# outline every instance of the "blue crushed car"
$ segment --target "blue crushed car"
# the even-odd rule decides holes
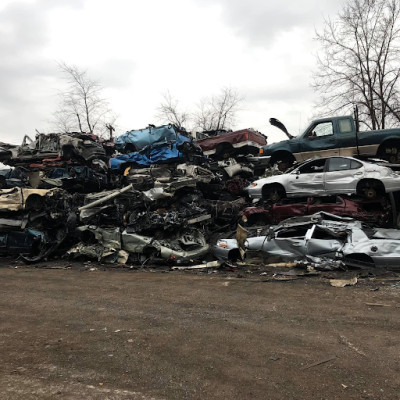
[[[110,168],[117,171],[124,163],[136,163],[140,165],[147,166],[157,163],[162,163],[171,161],[176,159],[183,158],[183,153],[179,150],[184,143],[191,143],[191,139],[176,132],[174,127],[170,125],[166,125],[159,127],[150,127],[146,129],[128,132],[118,137],[115,141],[115,146],[118,151],[127,152],[130,148],[132,152],[114,157],[110,159]]]
[[[157,127],[150,125],[148,128],[129,131],[115,139],[114,142],[115,149],[122,153],[126,153],[139,152],[146,148],[156,145],[164,145],[175,142],[177,139],[177,133],[173,125],[165,125]]]

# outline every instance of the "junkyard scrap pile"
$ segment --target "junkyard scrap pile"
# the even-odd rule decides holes
[[[217,259],[228,264],[244,258],[244,254],[258,251],[269,257],[328,265],[377,265],[396,264],[400,253],[400,231],[384,229],[397,223],[393,212],[395,197],[391,203],[387,193],[400,191],[400,176],[387,168],[379,172],[383,187],[366,187],[353,192],[348,180],[344,189],[339,186],[322,193],[307,175],[329,169],[333,158],[298,167],[298,172],[281,173],[276,165],[266,170],[256,155],[266,141],[260,133],[249,129],[235,132],[208,133],[210,137],[196,141],[172,125],[129,131],[113,141],[103,141],[95,136],[82,133],[38,135],[34,141],[25,136],[22,146],[1,144],[0,159],[5,165],[0,172],[0,253],[6,255],[15,254],[30,262],[53,257],[68,257],[131,265],[196,265]],[[349,170],[357,169],[367,175],[369,166],[351,158],[337,157],[336,168],[343,164],[342,176],[345,172],[347,161]],[[234,239],[239,222],[249,229],[242,241]],[[290,181],[290,176],[309,188],[303,192]],[[281,221],[289,217],[302,215],[303,219]],[[271,180],[260,187],[262,179]],[[254,206],[252,198],[259,203]]]

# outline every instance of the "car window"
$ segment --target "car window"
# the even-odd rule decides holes
[[[322,197],[317,197],[313,198],[311,203],[312,205],[331,204],[340,204],[342,203],[341,199],[337,196],[326,196]]]
[[[309,133],[308,134],[309,137],[321,137],[331,135],[333,135],[333,126],[331,121],[327,121],[329,122],[324,122],[320,123],[313,127]]]
[[[295,227],[291,227],[285,228],[275,233],[275,238],[304,238],[306,234],[309,229],[309,226],[299,226]]]
[[[337,240],[337,236],[333,234],[326,229],[324,229],[318,226],[316,226],[313,232],[312,237],[313,239],[328,240]]]
[[[344,118],[346,119],[341,119],[338,121],[339,127],[339,132],[342,133],[349,133],[353,131],[351,121],[349,118]]]
[[[305,164],[299,167],[298,170],[300,174],[319,173],[323,172],[324,170],[326,160],[324,159],[318,159],[313,161],[312,161]]]
[[[276,203],[278,205],[286,205],[303,204],[307,204],[307,200],[309,200],[305,197],[302,197],[298,198],[283,198]]]
[[[329,161],[328,171],[331,172],[336,171],[340,171],[360,168],[362,165],[361,163],[355,160],[350,159],[346,158],[336,157],[335,158],[331,158]]]
[[[361,167],[362,167],[362,163],[359,162],[355,160],[351,160],[350,170],[351,169],[357,169]]]

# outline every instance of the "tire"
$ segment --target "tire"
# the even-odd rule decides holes
[[[366,180],[359,183],[357,189],[357,194],[369,200],[373,200],[377,198],[379,194],[383,194],[382,191],[382,183],[378,181],[369,180],[371,181]]]
[[[265,185],[262,189],[262,196],[263,200],[269,201],[273,203],[277,202],[281,199],[287,196],[284,188],[280,185],[276,184],[271,184],[273,185]]]
[[[400,143],[393,143],[391,144],[389,143],[382,146],[378,153],[378,157],[383,159],[393,164],[400,163]]]
[[[215,155],[220,159],[227,159],[231,157],[234,153],[234,149],[232,145],[228,143],[221,143],[217,145]]]

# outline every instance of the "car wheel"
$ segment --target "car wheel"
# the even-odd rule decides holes
[[[232,145],[229,143],[221,143],[217,146],[215,155],[220,159],[226,159],[230,158],[233,154],[234,153],[234,149]]]
[[[395,164],[400,162],[400,145],[396,143],[392,143],[394,144],[387,144],[383,146],[378,155],[383,159],[389,161],[387,162],[391,163]]]
[[[262,196],[263,200],[266,200],[275,203],[277,202],[284,197],[286,197],[286,195],[285,191],[283,187],[279,185],[267,185],[263,187],[262,192]]]
[[[378,182],[374,181],[365,181],[360,183],[357,191],[360,195],[369,200],[372,200],[377,198],[380,193],[380,189],[378,186]]]

